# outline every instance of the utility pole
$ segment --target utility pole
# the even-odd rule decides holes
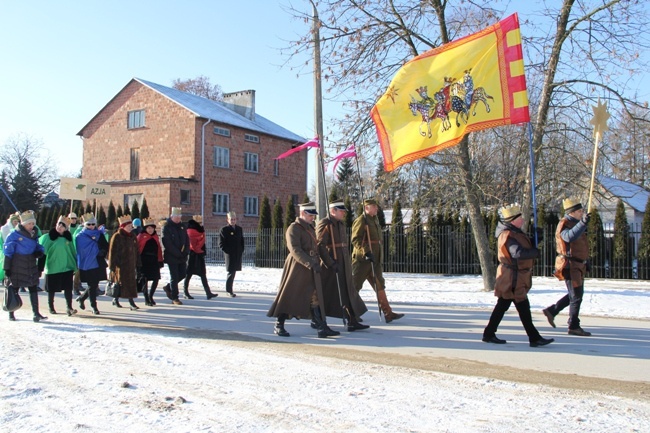
[[[324,142],[323,131],[322,97],[321,78],[320,38],[319,30],[320,23],[315,3],[311,0],[313,11],[313,26],[314,56],[314,102],[315,128],[319,141],[320,147],[315,153],[316,183],[316,194],[315,203],[319,218],[325,218],[328,214],[325,181],[322,159]]]

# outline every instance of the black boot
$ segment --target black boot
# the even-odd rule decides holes
[[[117,307],[118,308],[122,308],[122,307],[118,299],[116,298],[114,298],[112,302],[112,305]]]
[[[51,291],[53,292],[48,292],[48,301],[49,313],[52,314],[57,314],[54,307],[54,296],[55,292]]]
[[[318,326],[317,330],[317,334],[319,338],[324,338],[332,336],[336,336],[340,335],[340,332],[330,329],[327,324],[325,319],[323,319],[321,313],[320,308],[321,307],[317,306],[312,307],[312,312],[313,320]]]
[[[91,298],[91,305],[92,313],[95,315],[100,315],[100,313],[97,307],[96,299],[94,302]]]
[[[14,313],[15,312],[9,312],[9,321],[16,321],[16,319]]]
[[[370,326],[359,323],[356,318],[354,313],[346,309],[347,321],[347,330],[348,332],[352,332],[358,330],[364,330],[369,328]]]
[[[189,289],[188,287],[184,287],[184,298],[187,299],[195,299],[190,295],[189,291]]]
[[[88,298],[89,294],[88,289],[87,288],[81,295],[76,298],[76,300],[79,304],[79,307],[81,310],[85,310],[85,300]]]
[[[133,299],[134,298],[129,298],[130,309],[133,311],[138,310],[139,308],[135,303]]]
[[[281,337],[288,337],[291,335],[285,330],[284,325],[285,321],[287,317],[287,315],[285,314],[281,314],[277,317],[274,329],[274,333]]]
[[[32,307],[33,315],[33,320],[34,322],[38,322],[41,320],[45,320],[48,318],[44,316],[43,316],[39,313],[38,292],[35,290],[30,289],[29,293],[30,297],[30,302]]]
[[[149,292],[147,287],[146,284],[142,291],[145,299],[145,306],[152,306],[149,295]]]

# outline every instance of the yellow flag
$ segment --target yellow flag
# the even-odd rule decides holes
[[[385,171],[391,171],[402,165],[444,149],[457,145],[466,133],[503,125],[528,122],[529,114],[519,24],[517,14],[513,15],[479,32],[428,51],[407,62],[396,74],[385,93],[371,110],[371,116],[376,128],[383,155]]]

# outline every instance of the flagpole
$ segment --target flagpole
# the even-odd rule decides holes
[[[530,159],[531,179],[531,194],[533,214],[533,229],[535,244],[536,248],[538,244],[537,221],[537,214],[536,197],[535,168],[533,146],[532,127],[530,122],[528,122],[529,148]]]
[[[313,72],[314,80],[314,105],[315,127],[320,144],[320,149],[315,153],[316,163],[316,196],[315,201],[317,212],[321,215],[325,215],[327,210],[326,193],[323,187],[325,182],[325,178],[323,170],[318,168],[322,166],[324,142],[323,126],[322,103],[321,68],[320,37],[319,29],[320,23],[317,9],[313,0],[310,0],[313,10],[313,28],[312,26],[314,49],[314,68]]]

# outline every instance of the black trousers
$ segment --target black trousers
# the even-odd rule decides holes
[[[494,308],[487,326],[486,327],[483,334],[483,338],[489,339],[495,335],[498,327],[502,320],[505,313],[510,307],[510,305],[514,302],[521,322],[528,336],[530,342],[534,342],[540,339],[541,336],[535,327],[532,320],[532,315],[530,309],[530,304],[528,298],[520,302],[515,302],[511,299],[506,299],[499,297],[497,303]]]
[[[178,300],[179,296],[179,290],[178,286],[179,282],[185,278],[187,270],[186,262],[183,262],[175,264],[167,263],[170,275],[170,287],[172,295],[172,300]]]
[[[235,277],[237,271],[228,271],[226,282],[226,291],[229,293],[233,293],[233,285]]]

